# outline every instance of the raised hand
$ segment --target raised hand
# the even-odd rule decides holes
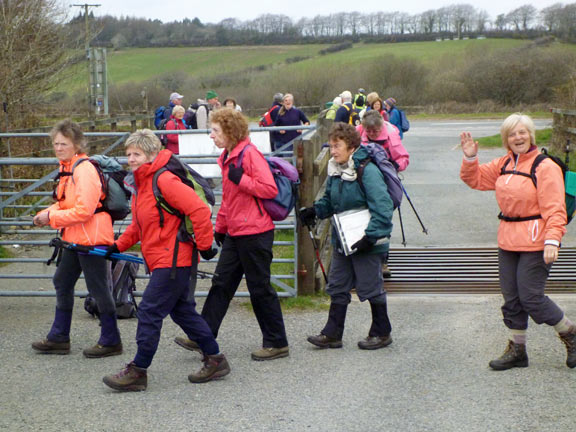
[[[470,158],[476,156],[478,151],[478,142],[473,140],[472,136],[470,132],[462,132],[460,135],[461,143],[461,147],[463,152],[466,157]]]

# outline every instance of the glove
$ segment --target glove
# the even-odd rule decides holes
[[[299,210],[300,216],[300,220],[304,225],[309,226],[313,226],[315,225],[316,217],[316,212],[314,207],[310,207],[306,208],[302,208]]]
[[[110,259],[111,254],[116,253],[120,253],[120,252],[116,243],[113,244],[106,249],[106,252],[103,258]]]
[[[199,251],[200,254],[203,259],[208,261],[215,257],[217,255],[218,251],[218,249],[216,248],[211,248],[207,250],[203,250]]]
[[[374,245],[375,241],[372,240],[365,236],[364,236],[358,241],[352,245],[351,249],[354,250],[354,249],[358,252],[363,252],[369,250]]]
[[[235,165],[231,163],[228,172],[228,179],[237,185],[239,185],[240,182],[244,171],[242,167],[235,167]]]
[[[214,235],[214,239],[216,243],[219,247],[222,247],[223,244],[226,236],[226,234],[224,233],[215,232]]]

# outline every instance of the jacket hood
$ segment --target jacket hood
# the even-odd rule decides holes
[[[173,154],[170,150],[164,149],[158,153],[155,159],[151,162],[146,163],[140,166],[134,173],[134,177],[136,181],[136,184],[138,184],[145,178],[153,175],[154,173],[167,164],[170,158]]]
[[[358,149],[353,153],[352,157],[357,167],[360,163],[360,162],[371,156],[365,146],[360,145]]]

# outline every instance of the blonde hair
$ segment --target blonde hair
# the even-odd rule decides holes
[[[175,105],[172,110],[172,115],[173,115],[178,112],[180,112],[184,114],[186,110],[185,109],[183,106],[179,105]]]
[[[370,92],[366,97],[367,102],[368,106],[371,106],[373,102],[379,99],[381,100],[377,92]]]
[[[508,137],[511,131],[519,124],[521,124],[527,128],[531,138],[531,144],[536,146],[535,131],[535,126],[533,120],[529,116],[522,113],[514,113],[505,119],[501,126],[500,131],[503,147],[508,150],[510,150],[508,143]]]
[[[161,140],[156,136],[152,130],[148,129],[139,129],[130,135],[126,141],[124,147],[126,149],[130,147],[135,147],[139,149],[144,152],[148,156],[154,156],[158,154],[162,148]]]

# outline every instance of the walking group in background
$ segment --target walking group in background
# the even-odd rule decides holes
[[[211,90],[206,95],[207,104],[198,107],[195,116],[198,128],[210,129],[210,137],[222,152],[217,161],[222,173],[222,200],[213,229],[209,205],[165,167],[177,149],[169,139],[164,148],[159,138],[150,129],[138,130],[126,140],[125,150],[132,175],[132,223],[116,241],[109,213],[101,211],[103,195],[101,179],[91,163],[82,163],[72,170],[78,160],[86,158],[84,137],[78,125],[68,120],[58,123],[50,134],[63,176],[55,189],[55,204],[35,215],[34,224],[59,229],[64,241],[105,250],[107,256],[94,256],[64,249],[53,281],[57,296],[53,325],[45,338],[32,344],[33,349],[44,354],[69,354],[75,283],[84,271],[87,288],[100,310],[100,336],[96,344],[83,352],[89,359],[123,354],[123,347],[118,329],[114,302],[106,282],[106,257],[127,250],[139,241],[150,279],[138,308],[137,350],[133,359],[121,372],[103,377],[104,384],[119,391],[139,391],[147,389],[147,372],[158,348],[163,320],[169,315],[186,334],[174,340],[180,346],[203,355],[203,368],[187,376],[191,383],[202,383],[230,374],[231,368],[217,341],[221,325],[240,282],[245,277],[253,309],[263,337],[250,357],[260,362],[289,356],[289,345],[279,299],[270,282],[275,225],[261,202],[275,197],[279,192],[263,154],[250,141],[248,122],[233,98],[221,107],[216,93]],[[312,227],[317,220],[357,210],[368,211],[369,221],[358,239],[346,253],[333,226],[332,241],[333,251],[326,292],[330,295],[329,318],[319,334],[308,336],[307,341],[319,348],[341,348],[347,310],[353,288],[361,301],[369,301],[372,321],[366,337],[358,342],[359,349],[376,350],[392,344],[391,327],[384,284],[394,208],[383,171],[373,162],[368,145],[381,146],[398,172],[409,166],[409,156],[402,142],[402,125],[394,126],[396,100],[389,98],[383,101],[375,94],[360,89],[351,108],[352,94],[346,91],[339,96],[344,104],[335,111],[335,121],[329,133],[330,158],[325,193],[313,206],[299,210],[299,222]],[[552,159],[544,159],[535,170],[536,183],[528,173],[538,154],[532,119],[517,113],[505,119],[500,132],[508,154],[484,165],[478,162],[478,145],[467,131],[460,134],[463,157],[461,179],[474,189],[495,191],[502,214],[498,236],[500,283],[504,299],[502,313],[511,338],[503,356],[490,362],[490,368],[497,370],[528,366],[525,337],[529,319],[554,326],[567,350],[567,366],[576,367],[576,326],[545,293],[545,285],[552,263],[557,260],[566,221],[562,172]],[[196,278],[198,255],[209,261],[218,254],[213,242],[221,248],[210,291],[200,314],[196,310],[192,280]],[[308,118],[295,107],[292,94],[276,94],[270,116],[275,125],[309,124]],[[171,94],[169,118],[175,129],[186,126],[186,111],[181,105],[183,95]],[[292,131],[272,136],[273,148],[289,144]],[[190,220],[194,230],[194,241],[182,237],[183,217]],[[157,204],[156,187],[175,212],[164,211]],[[356,126],[343,116],[357,110],[363,111],[361,121]]]

